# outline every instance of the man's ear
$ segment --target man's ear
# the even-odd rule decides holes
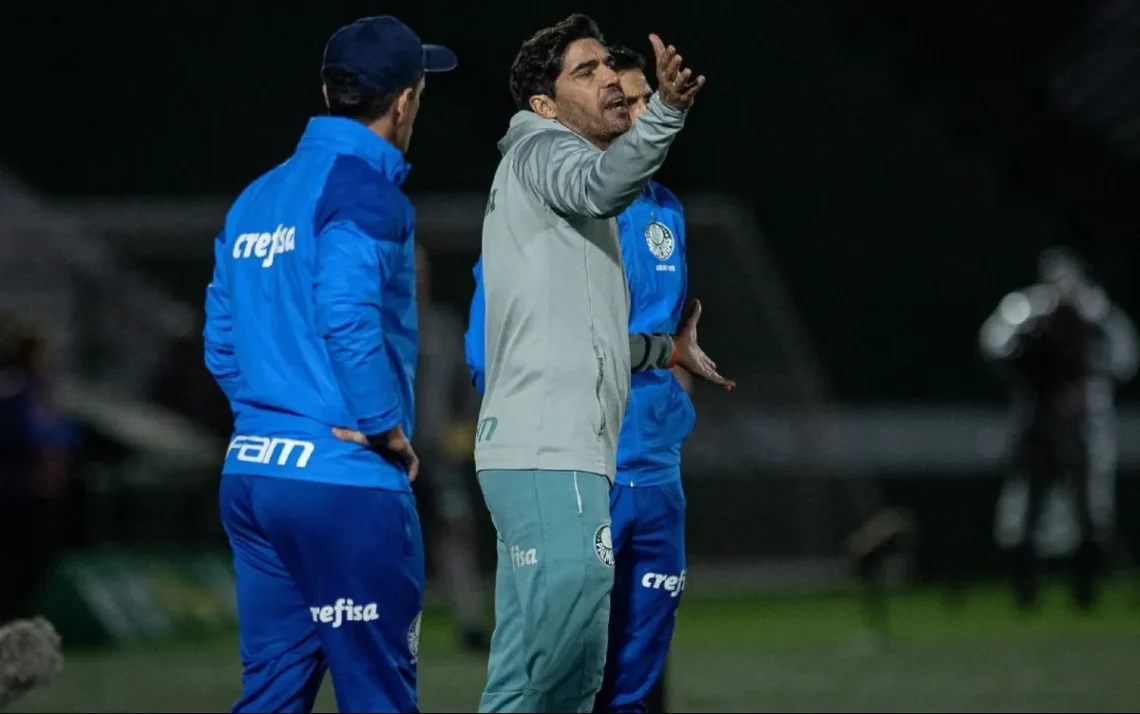
[[[414,98],[415,88],[409,87],[400,92],[393,105],[395,123],[399,123],[408,113],[408,109]]]
[[[542,118],[549,119],[556,119],[558,115],[556,103],[553,98],[547,95],[536,95],[531,97],[529,102],[531,110]]]

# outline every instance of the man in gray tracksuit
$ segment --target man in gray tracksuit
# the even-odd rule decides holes
[[[659,92],[632,128],[623,93],[596,24],[577,14],[525,42],[511,69],[511,89],[519,109],[499,147],[504,155],[495,176],[485,215],[482,252],[486,306],[486,387],[476,437],[476,462],[480,484],[499,536],[495,630],[481,712],[590,712],[603,675],[613,566],[608,493],[615,471],[617,437],[625,411],[631,371],[680,366],[728,387],[695,342],[695,319],[680,335],[628,335],[629,297],[615,220],[660,167],[703,80],[682,69],[676,51],[651,36],[657,56]]]

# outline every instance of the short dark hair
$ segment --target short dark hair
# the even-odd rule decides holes
[[[613,62],[612,68],[617,72],[623,72],[635,70],[644,71],[646,66],[646,58],[641,54],[627,47],[620,45],[611,45],[609,49]]]
[[[395,101],[404,89],[382,95],[363,87],[358,78],[353,72],[338,68],[327,68],[322,71],[322,78],[325,85],[330,115],[349,118],[370,124],[387,114]]]
[[[513,100],[519,109],[528,109],[531,97],[539,95],[554,96],[556,79],[562,73],[564,53],[573,42],[583,39],[593,39],[604,44],[604,38],[598,25],[587,15],[575,13],[553,26],[540,30],[523,43],[513,62],[510,72],[510,89]]]

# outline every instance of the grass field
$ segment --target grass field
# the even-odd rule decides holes
[[[948,612],[937,593],[916,593],[894,598],[891,613],[893,636],[887,645],[875,645],[867,635],[858,601],[852,597],[687,599],[681,610],[670,670],[670,712],[803,711],[1057,711],[1140,712],[1140,612],[1129,608],[1130,591],[1111,591],[1100,613],[1085,618],[1071,613],[1061,592],[1052,592],[1037,615],[1022,617],[1011,611],[1005,591],[974,591],[960,608]],[[240,689],[235,637],[201,642],[185,642],[135,651],[73,653],[64,674],[54,684],[19,701],[13,712],[205,712],[226,710]],[[425,618],[421,642],[420,675],[421,709],[426,712],[472,712],[484,677],[485,659],[457,652],[448,621],[438,615]],[[331,690],[324,691],[317,711],[336,711]]]

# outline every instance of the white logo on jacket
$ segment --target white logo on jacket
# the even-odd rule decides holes
[[[318,607],[310,607],[312,618],[314,623],[330,624],[334,629],[340,627],[345,622],[371,622],[379,619],[378,612],[378,607],[375,602],[358,605],[351,599],[336,599],[335,605],[329,605]]]
[[[646,573],[641,580],[641,586],[647,589],[656,590],[663,590],[669,593],[671,598],[678,598],[685,588],[687,574],[686,570],[682,570],[680,575],[672,575],[656,573]]]
[[[411,657],[412,663],[418,662],[418,654],[420,641],[422,618],[422,610],[416,616],[409,628],[407,638],[407,644]]]
[[[276,466],[292,466],[302,469],[306,467],[315,449],[314,443],[309,441],[275,437],[267,437],[251,435],[234,435],[227,450],[227,457],[236,450],[236,458],[243,462],[261,464],[270,464],[276,455]],[[296,454],[295,462],[290,460]]]
[[[235,259],[248,259],[252,257],[262,259],[262,268],[268,268],[273,264],[275,256],[294,251],[295,247],[295,228],[279,225],[273,233],[246,233],[238,235],[234,242],[232,254]]]
[[[669,228],[659,221],[653,221],[648,224],[645,233],[646,240],[650,251],[659,261],[667,260],[673,255],[675,248],[675,239]]]

